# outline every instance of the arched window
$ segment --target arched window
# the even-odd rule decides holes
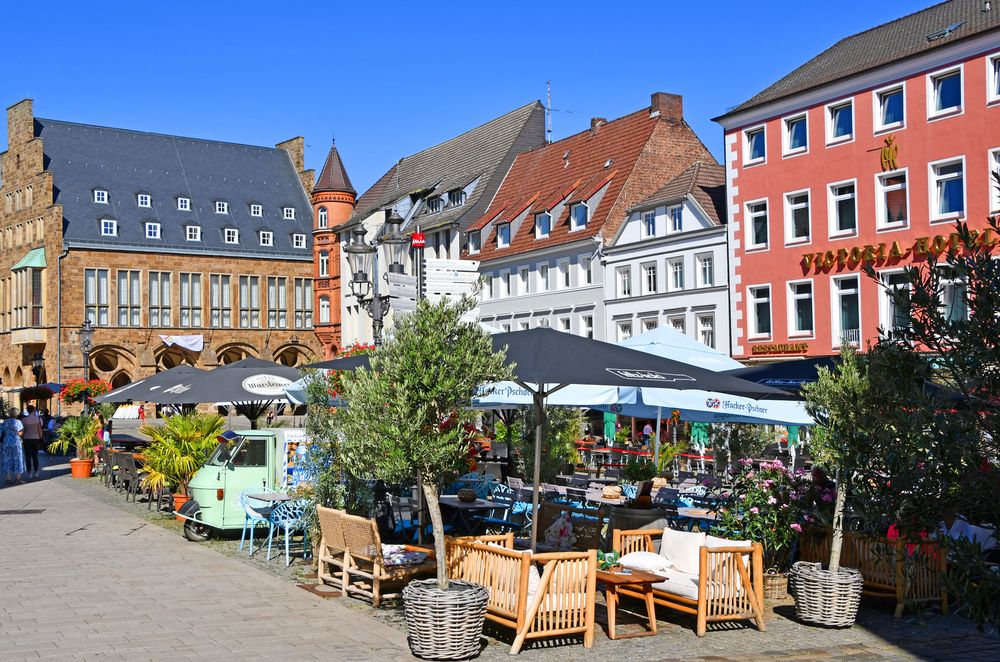
[[[319,277],[327,277],[329,274],[329,256],[327,251],[321,251],[319,254]]]
[[[318,211],[318,228],[323,229],[328,228],[328,213],[327,208],[321,207]]]
[[[326,324],[330,323],[330,302],[328,297],[322,296],[319,300],[319,322],[322,324]]]

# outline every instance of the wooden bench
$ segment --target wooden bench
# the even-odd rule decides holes
[[[582,634],[584,647],[590,648],[593,643],[597,559],[595,551],[542,553],[533,555],[513,550],[513,534],[486,536],[471,539],[449,538],[447,542],[447,561],[450,577],[480,584],[487,587],[490,595],[485,618],[516,632],[510,654],[517,654],[527,640]],[[529,593],[533,563],[544,566],[533,594]]]

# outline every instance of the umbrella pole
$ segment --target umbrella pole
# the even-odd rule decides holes
[[[653,458],[654,467],[658,468],[658,464],[660,447],[661,421],[661,407],[657,405],[657,414],[655,436],[653,446]]]
[[[537,544],[540,477],[540,467],[542,455],[542,442],[543,438],[545,385],[541,383],[539,392],[533,392],[533,399],[536,419],[535,434],[535,458],[533,472],[532,507],[531,546],[531,552],[535,553]]]

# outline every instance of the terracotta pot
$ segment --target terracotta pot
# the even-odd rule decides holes
[[[181,494],[173,493],[172,496],[174,508],[175,512],[179,510],[190,498],[187,494]],[[184,522],[185,520],[182,516],[175,516],[177,521]]]
[[[85,478],[90,478],[92,475],[94,462],[93,459],[70,459],[71,474],[72,478],[76,479]]]

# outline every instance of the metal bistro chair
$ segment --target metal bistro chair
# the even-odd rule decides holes
[[[270,562],[274,534],[277,529],[283,535],[286,561],[286,568],[290,565],[291,560],[290,553],[290,538],[296,534],[301,534],[302,540],[303,558],[308,558],[310,551],[308,543],[308,532],[306,520],[304,515],[309,503],[306,499],[298,499],[279,503],[271,512],[268,519],[269,531],[267,545],[268,549],[266,561]]]
[[[272,509],[269,502],[251,498],[249,495],[259,491],[260,488],[246,488],[241,492],[240,499],[240,503],[243,508],[245,513],[245,517],[239,550],[243,549],[245,539],[248,528],[250,532],[250,536],[248,556],[252,555],[254,551],[253,543],[254,531],[258,525],[269,525],[269,516]]]
[[[503,533],[510,531],[518,532],[523,529],[527,520],[524,509],[515,507],[520,503],[517,496],[511,488],[505,485],[497,484],[492,494],[492,500],[495,505],[481,520],[487,534],[496,531]],[[521,516],[520,521],[514,518]]]
[[[110,448],[106,445],[103,445],[99,455],[101,463],[101,474],[102,480],[106,488],[110,488],[111,486],[113,477],[112,472],[112,460]]]

